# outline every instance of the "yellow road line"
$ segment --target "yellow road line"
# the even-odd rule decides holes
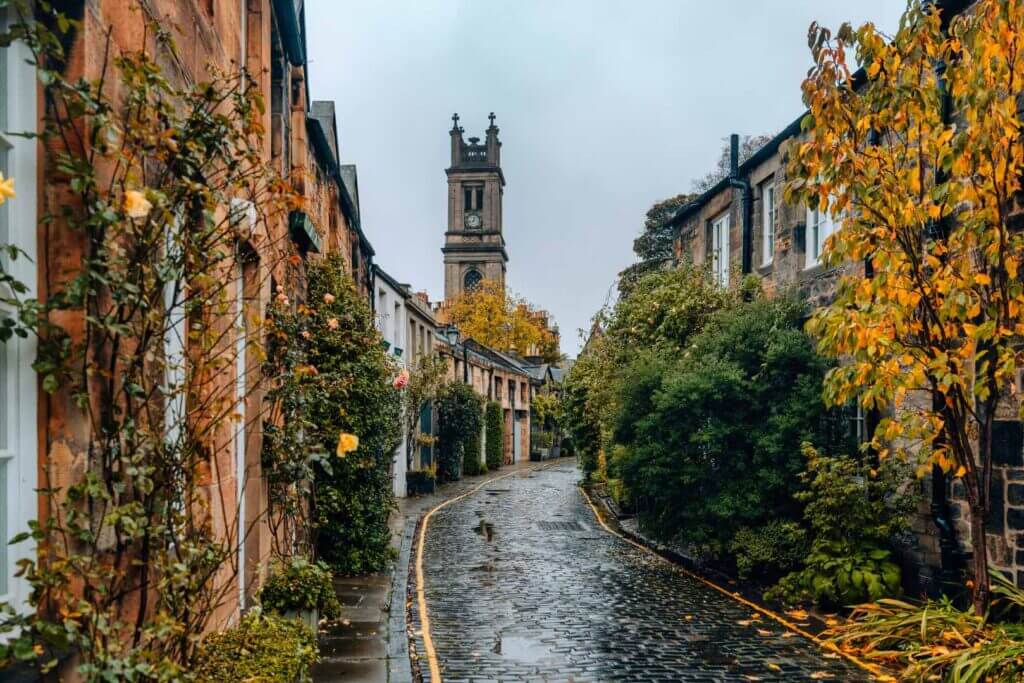
[[[882,680],[893,681],[893,677],[874,665],[863,661],[828,642],[801,628],[784,617],[725,588],[693,572],[666,558],[649,548],[627,537],[608,526],[597,508],[584,488],[580,486],[580,490],[602,528],[609,533],[641,550],[658,558],[677,571],[772,619],[792,631],[812,641],[824,649],[831,651]]]
[[[423,567],[423,555],[426,531],[430,520],[435,513],[447,506],[472,495],[488,484],[520,473],[538,471],[557,464],[565,464],[558,462],[540,466],[520,469],[487,479],[468,491],[458,496],[447,499],[428,511],[423,518],[420,530],[415,567],[417,586],[417,602],[423,636],[425,653],[427,657],[432,683],[442,683],[441,675],[436,650],[433,644],[428,613],[425,596]]]

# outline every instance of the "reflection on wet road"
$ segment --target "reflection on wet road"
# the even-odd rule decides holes
[[[424,551],[425,588],[432,633],[444,681],[743,681],[866,680],[862,672],[772,622],[753,620],[750,610],[602,530],[576,487],[578,472],[568,463],[553,468],[506,478],[438,512],[431,521]],[[415,606],[412,627],[421,629]],[[417,638],[417,652],[423,658],[422,639]]]

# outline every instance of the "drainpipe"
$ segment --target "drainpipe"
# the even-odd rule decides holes
[[[730,139],[730,164],[729,187],[741,190],[742,203],[741,214],[742,260],[742,274],[746,275],[752,272],[752,235],[751,226],[752,192],[748,178],[739,178],[739,134],[731,134]]]

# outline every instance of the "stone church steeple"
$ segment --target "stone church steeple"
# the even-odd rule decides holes
[[[499,130],[495,124],[495,117],[492,112],[489,117],[490,123],[483,142],[477,137],[464,138],[458,115],[452,115],[453,126],[450,132],[451,142],[451,165],[446,171],[448,182],[448,224],[443,248],[445,276],[445,299],[450,300],[485,279],[497,281],[504,286],[508,258],[502,229],[502,199],[505,182],[500,163],[501,143],[498,138]]]

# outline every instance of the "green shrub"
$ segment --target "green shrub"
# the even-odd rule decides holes
[[[289,683],[308,680],[309,668],[319,659],[315,633],[299,621],[253,610],[242,618],[239,624],[225,631],[207,636],[198,648],[194,673],[199,683],[250,683],[254,681]]]
[[[481,469],[478,464],[480,459],[480,434],[483,424],[483,401],[474,391],[470,385],[459,382],[453,382],[442,388],[436,401],[437,411],[438,464],[437,477],[440,482],[454,481],[460,478],[464,467],[467,474],[476,473]]]
[[[331,572],[326,564],[319,562],[314,563],[303,557],[294,557],[284,562],[275,562],[272,566],[272,572],[260,590],[259,600],[264,609],[280,612],[308,610],[317,609],[321,617],[329,619],[339,618],[341,606],[334,591]]]
[[[827,367],[802,329],[805,307],[793,299],[757,299],[719,312],[691,342],[683,355],[661,350],[635,352],[633,361],[620,371],[620,411],[613,427],[613,441],[629,446],[625,452],[613,451],[612,467],[637,505],[642,525],[661,539],[679,542],[716,559],[726,555],[736,534],[743,528],[759,529],[772,521],[799,521],[802,507],[792,496],[802,487],[799,477],[804,465],[799,446],[803,441],[828,442],[829,423],[820,388]]]
[[[542,432],[537,432],[532,435],[532,447],[535,449],[543,449],[550,448],[553,441],[552,434],[549,432],[540,431]]]
[[[306,418],[315,428],[305,435],[326,452],[317,469],[315,506],[319,555],[339,574],[359,574],[383,569],[391,557],[388,517],[393,506],[391,479],[392,456],[401,439],[400,396],[392,384],[395,369],[393,362],[380,346],[380,337],[365,299],[358,294],[339,254],[332,254],[308,266],[307,275],[309,296],[307,302],[308,359],[315,372],[306,404]],[[334,454],[340,432],[349,432],[359,437],[359,448],[341,458]]]
[[[801,562],[807,551],[806,533],[797,523],[774,520],[758,528],[744,527],[738,530],[729,545],[729,550],[735,559],[738,576],[743,579],[754,579],[764,583],[774,583],[781,577],[801,566]]]
[[[480,426],[475,433],[468,436],[464,443],[463,460],[463,474],[469,476],[485,474],[488,470],[484,457],[482,440],[483,430],[483,416],[481,412],[480,419]]]
[[[808,469],[801,477],[810,488],[797,494],[795,498],[806,504],[804,514],[810,537],[810,549],[803,568],[788,575],[770,592],[770,596],[789,602],[807,599],[832,607],[846,606],[899,594],[901,585],[900,567],[892,560],[891,543],[896,536],[906,531],[908,517],[914,505],[914,497],[900,492],[900,486],[911,477],[906,467],[889,458],[876,469],[849,457],[831,457],[820,454],[808,445],[804,445]]]
[[[504,454],[504,417],[502,407],[500,403],[493,401],[487,404],[485,411],[486,447],[486,462],[488,469],[495,470],[503,466]]]

